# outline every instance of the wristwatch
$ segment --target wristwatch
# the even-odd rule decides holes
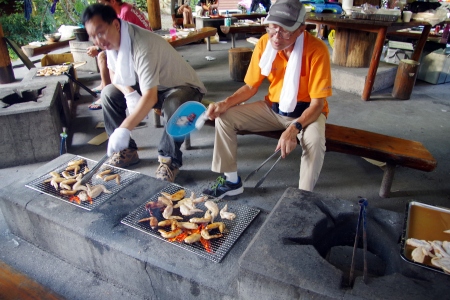
[[[302,128],[302,127],[301,123],[297,122],[293,122],[292,124],[296,127],[297,130],[298,128],[299,132],[301,132]]]

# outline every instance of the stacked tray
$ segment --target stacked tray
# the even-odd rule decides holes
[[[450,233],[444,232],[450,229],[450,209],[448,208],[438,207],[414,201],[407,204],[401,243],[401,257],[409,263],[434,271],[446,274],[448,275],[444,270],[432,264],[430,256],[425,256],[423,263],[414,261],[412,257],[412,251],[416,248],[407,244],[407,240],[411,238],[426,241],[450,241]]]
[[[397,21],[399,17],[398,15],[380,14],[368,14],[357,12],[352,12],[352,13],[351,17],[354,19],[362,19],[369,20],[384,21],[395,22]]]

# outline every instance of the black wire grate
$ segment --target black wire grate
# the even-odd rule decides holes
[[[236,214],[236,218],[233,220],[220,219],[220,215],[216,217],[215,222],[222,222],[226,224],[227,231],[222,237],[210,240],[211,252],[207,252],[202,244],[199,242],[192,244],[187,244],[176,241],[172,242],[162,237],[158,231],[151,228],[148,222],[138,222],[139,220],[150,216],[148,211],[144,207],[149,202],[156,201],[161,194],[160,192],[165,192],[172,194],[182,189],[186,191],[186,197],[189,197],[192,191],[177,185],[172,184],[163,189],[137,208],[121,221],[121,223],[146,233],[152,236],[194,253],[217,263],[221,261],[232,247],[239,237],[258,214],[260,210],[249,207],[233,202],[226,202],[222,200],[214,198],[208,199],[218,203],[219,210],[223,208],[225,204],[228,204],[228,211]],[[183,216],[183,221],[187,221],[191,218],[196,217],[203,217],[204,213],[199,212],[191,216]],[[207,209],[202,202],[195,206],[205,212]],[[178,209],[174,209],[173,215],[177,215],[182,216]],[[157,219],[161,221],[165,219]]]
[[[89,181],[88,184],[93,185],[103,184],[112,194],[102,193],[97,197],[93,199],[92,203],[84,201],[79,204],[74,201],[71,201],[71,196],[61,194],[49,183],[43,182],[47,179],[52,177],[48,173],[41,176],[25,185],[27,187],[37,191],[48,195],[68,203],[90,211],[91,210],[108,200],[123,188],[130,184],[140,173],[104,164],[98,171],[97,174],[106,169],[110,169],[112,170],[111,174],[120,174],[120,183],[119,185],[113,180],[106,182],[98,178],[97,179],[95,174]],[[60,174],[67,168],[69,162],[83,159],[87,162],[82,166],[80,171],[83,171],[86,165],[91,170],[97,162],[77,155],[76,157],[61,165],[54,170]],[[74,171],[68,171],[70,175],[74,175]]]

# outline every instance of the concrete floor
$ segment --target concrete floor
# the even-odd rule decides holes
[[[437,168],[430,173],[399,167],[397,168],[390,198],[380,198],[378,194],[383,173],[381,169],[359,157],[336,153],[326,153],[324,165],[314,192],[354,202],[358,201],[359,197],[366,197],[369,201],[369,207],[376,207],[398,212],[403,212],[407,203],[411,200],[450,208],[450,163],[448,159],[450,152],[450,124],[449,120],[450,100],[448,96],[450,84],[432,85],[418,80],[410,100],[396,100],[391,95],[392,88],[374,93],[370,101],[362,101],[360,96],[334,89],[333,96],[329,98],[330,113],[328,123],[352,127],[421,142],[429,149],[438,162]],[[136,295],[101,280],[94,274],[87,274],[31,245],[10,233],[0,213],[0,259],[20,271],[69,299],[120,299],[139,299]],[[180,54],[193,66],[208,89],[205,99],[219,102],[243,84],[229,78],[228,55],[229,43],[212,44],[212,51],[207,53],[205,44],[196,44],[177,48]],[[257,207],[265,214],[269,213],[287,187],[296,187],[298,183],[299,158],[302,151],[298,149],[279,163],[259,189],[252,188],[260,177],[256,176],[245,185],[245,193],[234,199],[244,204]],[[184,166],[175,183],[200,192],[212,183],[218,175],[210,171],[214,133],[213,128],[206,127],[192,135],[192,150],[184,151]],[[94,127],[102,120],[102,110],[90,111],[87,106],[95,99],[81,89],[81,97],[76,102],[76,117],[70,130],[71,141],[68,152],[97,160],[106,152],[106,143],[96,147],[86,143],[103,131]],[[133,131],[133,135],[138,144],[141,162],[130,169],[153,177],[157,166],[157,145],[163,128],[154,128],[151,118],[146,120],[147,126]],[[239,137],[239,149],[238,154],[240,175],[244,177],[269,156],[275,148],[277,141],[257,136]],[[0,188],[29,174],[46,162],[29,165],[0,169]],[[99,84],[98,74],[80,74],[79,78],[92,89]],[[23,68],[14,68],[16,79],[20,80],[27,70]],[[244,40],[237,40],[237,47],[247,47],[252,46]],[[253,100],[260,100],[265,94],[262,87]],[[216,60],[207,60],[205,56],[212,56]]]

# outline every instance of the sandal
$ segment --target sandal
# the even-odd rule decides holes
[[[95,94],[100,94],[101,93],[101,89],[95,88],[91,90],[93,91],[91,92],[97,93]]]
[[[100,103],[96,103],[98,102],[96,101],[92,103],[88,106],[89,110],[98,110],[102,109],[101,101]]]

